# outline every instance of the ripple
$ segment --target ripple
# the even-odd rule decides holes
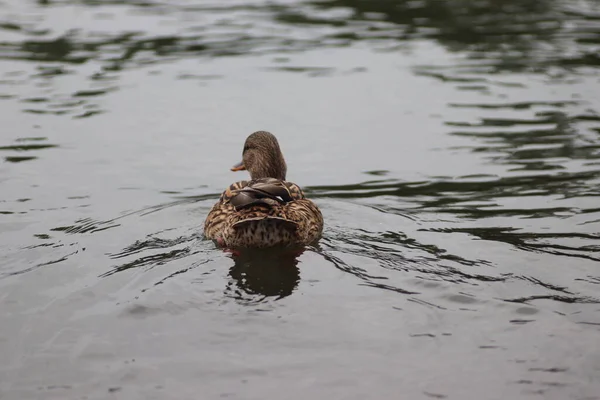
[[[26,268],[20,269],[14,271],[4,272],[0,273],[0,279],[12,277],[35,271],[42,267],[46,267],[61,263],[67,260],[72,256],[79,253],[78,250],[67,254],[57,259],[53,259],[53,260],[35,264],[35,265]]]
[[[26,137],[22,138],[18,138],[15,140],[18,144],[4,146],[0,146],[0,153],[2,151],[19,153],[26,152],[32,152],[54,148],[58,148],[58,145],[47,143],[39,143],[46,141],[47,137]],[[30,155],[10,155],[4,157],[4,161],[11,163],[19,163],[38,159],[38,156]]]
[[[16,145],[4,146],[0,146],[0,151],[3,150],[26,151],[45,149],[58,147],[57,145],[49,144],[30,144],[26,145]]]
[[[113,222],[113,220],[109,221],[96,221],[90,218],[87,218],[76,221],[74,225],[67,226],[63,226],[52,228],[51,231],[58,232],[64,232],[70,234],[93,233],[100,232],[109,229],[114,228],[119,226],[119,224]]]
[[[25,161],[29,161],[37,159],[37,157],[33,156],[8,156],[3,159],[7,162],[16,163],[24,162]]]

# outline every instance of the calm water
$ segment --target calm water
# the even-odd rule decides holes
[[[600,2],[590,0],[418,1],[351,0],[311,1],[4,0],[0,2],[0,352],[0,399],[7,399],[463,399],[600,399]],[[303,186],[322,209],[327,224],[322,242],[295,258],[271,254],[233,258],[202,239],[202,221],[223,187],[246,176],[228,170],[240,158],[244,137],[258,129],[277,134],[288,162],[290,179]]]

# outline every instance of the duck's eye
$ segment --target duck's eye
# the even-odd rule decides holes
[[[243,149],[244,152],[248,150],[249,148],[248,144],[247,146],[246,144]]]

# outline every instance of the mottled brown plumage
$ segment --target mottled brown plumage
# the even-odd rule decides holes
[[[250,135],[245,142],[242,163],[235,166],[231,170],[249,170],[251,181],[241,181],[233,184],[223,192],[219,200],[213,207],[206,218],[204,232],[206,237],[217,241],[220,245],[231,248],[242,247],[261,248],[279,246],[300,246],[314,242],[321,236],[323,225],[322,213],[313,202],[305,198],[303,191],[295,184],[286,180],[287,167],[276,138],[268,132],[259,131]]]

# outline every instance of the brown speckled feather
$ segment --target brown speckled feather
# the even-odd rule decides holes
[[[303,191],[294,183],[271,178],[264,178],[251,181],[243,181],[234,183],[223,192],[219,200],[210,211],[205,223],[205,236],[210,239],[216,240],[228,247],[252,247],[297,246],[311,243],[320,237],[323,226],[323,218],[317,206],[311,201],[305,198]]]

